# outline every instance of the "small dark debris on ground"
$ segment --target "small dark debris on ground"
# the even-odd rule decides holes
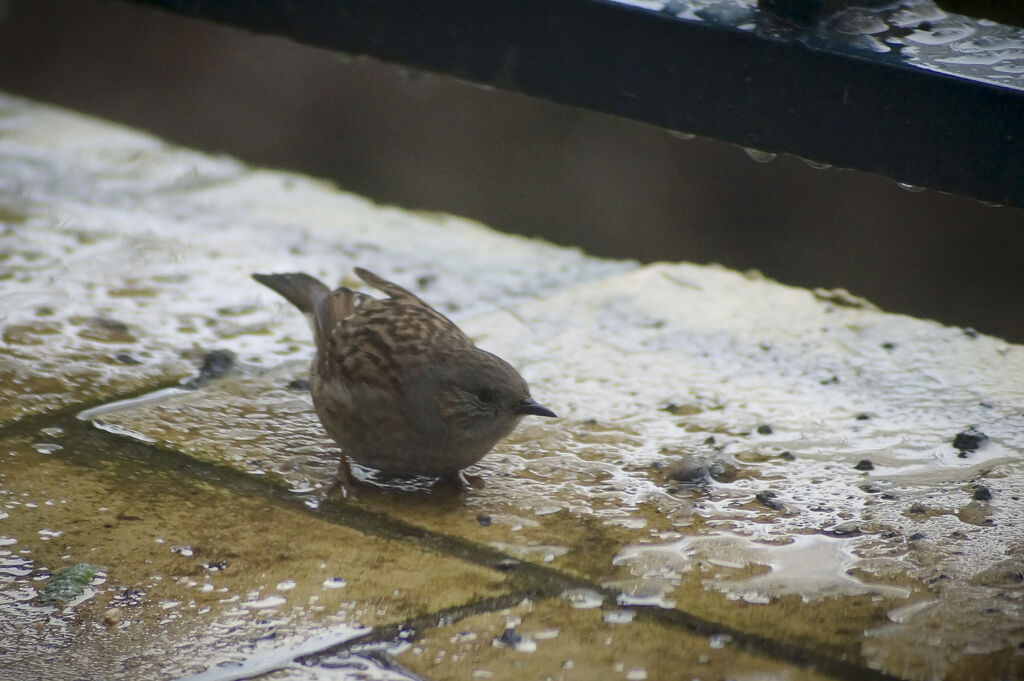
[[[204,354],[198,375],[184,383],[185,387],[192,389],[198,388],[212,380],[222,377],[234,367],[236,356],[232,351],[223,349],[209,351]]]
[[[513,647],[522,642],[522,635],[517,632],[514,627],[507,627],[501,635],[495,639],[500,644],[504,646]]]
[[[708,467],[690,458],[683,458],[669,464],[667,468],[667,477],[671,480],[688,484],[702,484],[710,481],[711,477],[711,473]]]
[[[776,499],[777,493],[771,490],[765,490],[755,494],[755,499],[763,505],[773,510],[781,510],[784,508],[784,504]]]
[[[310,389],[310,384],[308,378],[295,378],[288,382],[287,387],[291,390],[302,392],[308,392]]]
[[[978,450],[986,444],[989,439],[987,435],[974,427],[972,426],[956,434],[953,440],[953,447],[960,450],[961,454]]]

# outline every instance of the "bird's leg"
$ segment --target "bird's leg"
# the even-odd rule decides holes
[[[466,473],[466,470],[460,470],[440,476],[435,484],[442,487],[448,487],[463,490],[482,487],[484,483],[482,476]]]
[[[343,455],[340,459],[334,482],[328,491],[328,495],[340,494],[342,498],[348,498],[354,495],[355,488],[360,484],[358,480],[352,472],[348,458]]]

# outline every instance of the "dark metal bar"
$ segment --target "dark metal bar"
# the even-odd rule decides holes
[[[793,154],[818,162],[880,174],[901,182],[969,196],[989,202],[1024,207],[1024,58],[1014,58],[1014,49],[1024,50],[1024,31],[944,13],[923,1],[848,8],[840,1],[812,21],[790,23],[746,0],[676,0],[628,3],[597,0],[292,0],[268,3],[245,0],[134,0],[178,12],[267,33],[283,35],[308,44],[389,61],[767,151]]]

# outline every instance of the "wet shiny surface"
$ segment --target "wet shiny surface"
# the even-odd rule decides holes
[[[736,650],[720,639],[682,634],[650,622],[616,619],[614,610],[572,610],[565,600],[537,602],[525,601],[513,608],[478,616],[435,630],[416,642],[397,659],[428,678],[556,678],[568,681],[608,678],[634,680],[683,678],[742,679],[746,678],[807,680],[825,678],[808,671],[790,669],[766,659]],[[456,669],[469,671],[455,676]]]
[[[458,498],[375,489],[357,490],[353,502],[438,532],[458,534],[514,557],[584,575],[619,593],[620,604],[681,608],[768,635],[779,635],[774,623],[728,603],[787,607],[796,599],[804,613],[830,611],[841,597],[852,602],[861,626],[840,637],[788,621],[788,636],[884,660],[906,644],[905,638],[935,636],[935,618],[907,616],[894,628],[885,613],[932,596],[952,610],[944,625],[950,636],[990,648],[992,632],[1000,632],[1007,652],[1022,633],[1013,613],[995,607],[1008,595],[1003,586],[976,589],[969,605],[955,594],[974,574],[1020,551],[1022,418],[1019,411],[1024,351],[1000,341],[860,307],[844,307],[811,294],[720,269],[658,266],[590,285],[466,322],[482,344],[511,359],[563,417],[559,422],[525,424],[473,470],[484,481]],[[314,443],[320,428],[306,407],[309,397],[282,389],[302,367],[291,364],[256,377],[226,379],[202,393],[103,414],[98,421],[206,456],[217,452],[254,475],[272,474],[315,507],[332,481],[330,443]],[[990,435],[986,445],[961,457],[951,442],[970,423]],[[701,461],[709,472],[705,484],[687,485],[671,479],[678,461]],[[242,425],[267,415],[277,434],[253,434]],[[978,484],[998,490],[999,504],[972,498]],[[755,291],[765,305],[751,310],[744,296],[720,293]],[[930,356],[927,368],[907,359]],[[941,674],[957,664],[937,661]]]
[[[806,291],[716,267],[616,263],[588,259],[577,252],[502,236],[454,219],[382,209],[303,178],[251,169],[15,100],[2,99],[5,244],[0,334],[0,615],[1,665],[24,680],[38,677],[40,660],[52,659],[53,678],[180,678],[367,679],[528,678],[812,678],[810,668],[830,678],[1009,679],[1021,671],[1024,552],[1024,348],[966,330],[884,313],[842,291]],[[333,486],[338,451],[319,425],[302,382],[313,347],[302,318],[247,278],[250,270],[302,270],[339,278],[355,263],[394,275],[456,318],[481,346],[514,363],[560,419],[527,421],[475,467],[465,488],[438,486],[428,479],[385,481],[366,469],[346,498]],[[53,574],[83,561],[100,568],[81,595],[64,607],[32,604]]]
[[[759,11],[757,0],[613,0],[620,3],[669,14],[686,20],[737,26],[741,30],[754,31],[766,36],[785,39],[795,38],[812,46],[844,47],[853,50],[892,55],[899,62],[923,69],[977,80],[1015,89],[1024,89],[1024,29],[985,20],[977,20],[945,11],[930,0],[896,0],[892,2],[836,3],[815,3],[813,7],[793,7],[797,14],[807,14],[808,26],[799,28],[785,21],[776,20],[770,13]]]
[[[77,434],[60,452],[44,455],[31,448],[28,437],[7,438],[0,443],[0,638],[6,679],[81,678],[85,659],[91,673],[106,678],[174,678],[212,666],[230,669],[258,651],[262,654],[316,636],[351,637],[369,627],[460,604],[469,591],[483,598],[502,593],[502,575],[488,570],[358,533],[232,487],[229,481],[189,471],[187,462],[148,450],[119,446],[117,453],[106,453],[112,438]],[[51,575],[84,560],[102,567],[82,596],[63,607],[33,602]]]
[[[470,222],[443,215],[418,215],[378,206],[356,196],[329,191],[327,184],[299,176],[252,169],[234,160],[182,150],[122,128],[35,107],[20,99],[0,94],[0,323],[4,324],[0,360],[0,418],[7,420],[136,391],[155,382],[174,383],[195,373],[206,351],[228,347],[245,363],[272,364],[275,355],[296,353],[298,346],[287,339],[307,339],[305,323],[287,305],[247,279],[251,272],[305,270],[335,284],[357,264],[389,275],[457,319],[576,282],[632,268],[630,263],[595,260],[571,249],[556,249],[489,231]]]

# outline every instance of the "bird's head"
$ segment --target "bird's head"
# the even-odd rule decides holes
[[[508,434],[525,415],[556,417],[555,413],[532,399],[526,382],[512,366],[495,355],[474,347],[467,350],[462,356],[444,364],[436,376],[437,412],[441,422],[466,446],[482,448],[485,453],[499,440]]]

